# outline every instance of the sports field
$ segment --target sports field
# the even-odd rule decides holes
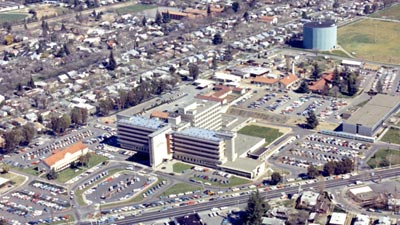
[[[400,4],[398,4],[396,5],[391,7],[384,10],[379,11],[371,15],[371,17],[380,18],[389,19],[393,19],[400,20]]]
[[[350,53],[355,53],[355,57],[364,60],[395,64],[400,64],[400,45],[397,43],[400,38],[400,23],[394,22],[389,22],[370,19],[364,19],[339,28],[338,31],[338,44]]]

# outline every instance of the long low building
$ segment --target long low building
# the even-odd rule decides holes
[[[70,167],[71,163],[77,161],[83,155],[88,154],[89,150],[87,146],[81,142],[78,142],[68,147],[56,152],[52,155],[48,157],[41,161],[39,165],[39,170],[42,171],[49,171],[54,169],[57,172],[67,168]]]
[[[374,136],[381,127],[385,121],[394,113],[400,109],[400,96],[392,96],[388,95],[378,94],[371,99],[367,104],[360,109],[353,113],[350,118],[343,122],[343,132],[354,134],[357,134],[370,137]]]

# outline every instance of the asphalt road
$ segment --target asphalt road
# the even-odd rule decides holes
[[[131,216],[121,220],[115,222],[116,224],[125,225],[157,220],[157,219],[170,218],[191,213],[198,211],[208,210],[215,207],[230,206],[246,203],[248,199],[248,195],[243,195],[241,196],[216,200],[210,202],[206,202],[197,204],[190,206],[175,208],[161,212],[152,212],[144,213],[138,216],[133,217]],[[325,188],[332,188],[336,187],[345,186],[358,180],[364,180],[368,178],[368,180],[376,179],[381,178],[381,179],[398,176],[400,173],[400,168],[393,168],[376,171],[374,171],[374,176],[370,176],[370,172],[373,170],[366,171],[359,175],[353,176],[349,179],[344,179],[324,181]],[[299,190],[299,186],[295,187],[291,187],[264,192],[260,193],[267,199],[271,199],[279,197],[284,193],[289,194],[296,194]],[[302,189],[317,188],[321,185],[321,182],[315,182],[317,183],[307,184],[301,186]],[[79,223],[85,225],[89,225],[91,222]],[[369,176],[364,175],[366,174]]]

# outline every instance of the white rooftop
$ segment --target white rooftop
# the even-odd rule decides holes
[[[0,177],[0,186],[5,184],[5,183],[9,182],[9,179],[4,178]]]
[[[329,224],[336,225],[344,225],[346,221],[347,215],[346,213],[340,213],[334,212],[333,214],[332,212],[331,218]]]
[[[221,139],[221,138],[217,136],[217,132],[210,130],[198,128],[192,127],[190,127],[186,129],[175,133],[185,135],[187,136],[194,137],[201,139],[209,140],[214,141],[220,141]]]
[[[365,187],[360,187],[351,189],[349,190],[353,195],[357,195],[365,193],[373,192],[373,190],[368,186],[363,186]]]
[[[122,119],[118,122],[142,127],[156,130],[165,126],[167,124],[159,120],[150,118],[147,118],[139,116],[134,116],[127,119]]]

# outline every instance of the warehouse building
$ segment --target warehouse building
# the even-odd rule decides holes
[[[304,48],[316,50],[321,51],[327,51],[335,48],[337,44],[337,28],[336,24],[332,21],[326,21],[322,22],[311,22],[304,24],[303,29],[303,44]]]
[[[387,119],[394,113],[400,109],[400,99],[398,96],[394,96],[378,94],[371,99],[367,104],[360,109],[353,113],[350,118],[343,122],[343,132],[371,137],[374,136],[381,127],[386,119]]]
[[[162,163],[164,159],[168,159],[171,158],[169,152],[167,152],[167,142],[166,135],[173,130],[170,125],[162,121],[156,119],[137,116],[129,117],[122,116],[118,115],[117,132],[118,142],[122,148],[132,150],[143,153],[148,154],[149,158],[149,166],[155,167]]]

